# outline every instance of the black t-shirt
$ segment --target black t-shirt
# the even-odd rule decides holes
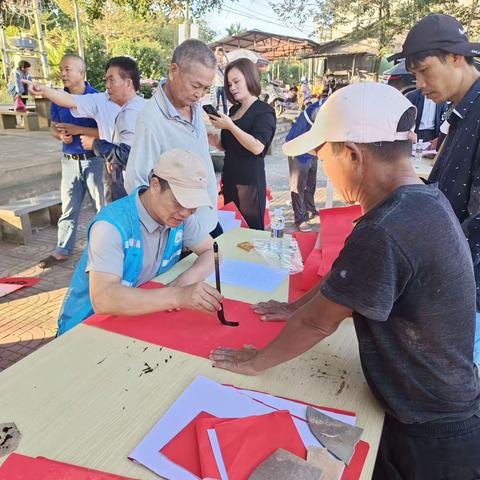
[[[352,309],[364,374],[372,391],[390,413],[405,423],[441,422],[463,420],[480,411],[480,389],[477,370],[473,363],[473,350],[475,323],[475,285],[470,250],[455,214],[445,196],[433,184],[403,186],[394,191],[380,204],[363,216],[358,222],[321,288],[322,292],[328,299]]]
[[[221,130],[221,139],[222,145],[225,150],[224,168],[222,173],[224,181],[230,181],[237,184],[246,185],[252,185],[265,178],[265,171],[264,158],[273,139],[276,127],[276,118],[274,110],[271,106],[264,102],[256,100],[243,115],[240,119],[233,121],[237,126],[244,131],[259,140],[265,147],[261,154],[257,155],[254,154],[242,146],[229,130]],[[229,115],[233,116],[240,107],[240,105],[235,105],[230,108]]]

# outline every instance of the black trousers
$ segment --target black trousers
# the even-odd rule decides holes
[[[425,143],[426,142],[433,140],[435,137],[436,139],[435,130],[431,129],[428,130],[418,130],[417,133],[416,131],[418,140],[422,139]]]
[[[385,421],[372,480],[480,480],[480,418],[476,416],[461,422],[418,424],[405,425],[387,414]]]
[[[289,167],[289,173],[291,197],[295,224],[298,225],[308,220],[308,213],[318,213],[314,201],[314,197],[316,188],[317,172],[317,168],[318,162],[316,157],[307,162],[302,162],[298,161],[297,157],[288,157]]]
[[[224,203],[226,204],[233,201],[251,229],[264,230],[264,219],[266,204],[266,183],[265,179],[259,179],[256,184],[248,185],[237,184],[223,177],[223,185]]]

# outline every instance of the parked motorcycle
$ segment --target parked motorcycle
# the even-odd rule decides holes
[[[277,117],[283,113],[285,109],[285,102],[286,98],[281,83],[275,80],[270,80],[262,93],[261,99],[273,107],[275,111]]]

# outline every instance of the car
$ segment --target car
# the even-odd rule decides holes
[[[383,73],[383,77],[382,82],[391,86],[399,90],[404,95],[416,89],[416,80],[414,75],[406,69],[405,64],[405,60],[401,60],[401,61],[391,68],[387,70]]]

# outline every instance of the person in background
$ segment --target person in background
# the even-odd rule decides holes
[[[180,44],[174,51],[169,69],[168,78],[160,84],[138,119],[135,136],[125,174],[125,185],[127,192],[131,193],[137,187],[148,184],[150,172],[155,161],[160,157],[161,153],[173,148],[180,148],[195,152],[200,155],[208,170],[208,187],[213,209],[200,207],[194,214],[199,229],[206,229],[214,238],[222,233],[217,211],[218,191],[216,178],[209,150],[208,141],[204,120],[204,113],[201,107],[201,99],[209,91],[214,81],[216,61],[213,51],[204,43],[195,39],[189,39]]]
[[[269,105],[257,99],[261,91],[258,69],[250,60],[245,58],[241,58],[228,64],[225,73],[225,87],[228,100],[234,105],[230,109],[229,116],[219,113],[220,117],[209,116],[211,122],[214,127],[222,130],[220,136],[214,132],[209,133],[209,141],[212,146],[225,152],[224,165],[222,175],[224,199],[225,203],[233,201],[243,216],[250,228],[263,230],[266,204],[266,187],[265,164],[264,158],[273,139],[276,127],[276,119],[274,109]]]
[[[80,213],[84,197],[88,190],[93,201],[94,207],[97,212],[105,205],[103,179],[104,162],[102,158],[97,157],[93,151],[85,149],[82,145],[80,135],[98,137],[97,123],[93,119],[73,117],[69,109],[52,103],[50,134],[62,142],[62,169],[61,188],[62,214],[58,222],[58,237],[56,250],[50,255],[40,261],[38,265],[42,269],[51,267],[69,259],[73,252]],[[60,72],[65,92],[76,95],[87,95],[96,93],[95,89],[85,80],[86,66],[82,57],[75,55],[65,55],[60,63]]]
[[[430,99],[425,97],[419,88],[413,91],[406,94],[406,96],[417,109],[417,114],[415,128],[418,140],[422,140],[425,142],[431,142],[439,137],[440,131],[440,127],[443,122],[444,115],[448,107],[447,102],[443,102],[436,104]]]
[[[195,225],[193,214],[197,208],[203,206],[208,208],[212,206],[208,192],[207,169],[202,159],[192,152],[177,149],[164,152],[154,164],[148,184],[138,188],[130,195],[108,205],[95,217],[87,233],[87,245],[72,277],[58,320],[58,335],[62,335],[94,313],[133,316],[165,310],[183,308],[212,313],[220,309],[221,296],[217,290],[202,281],[214,270],[213,240],[207,232],[199,232]],[[163,289],[142,289],[136,288],[156,276],[167,271],[178,262],[184,244],[199,256],[191,266]]]
[[[450,202],[468,240],[472,256],[476,280],[477,320],[474,355],[474,361],[479,364],[480,358],[480,74],[474,63],[474,56],[480,56],[480,43],[469,42],[464,28],[458,20],[451,16],[439,14],[432,14],[425,17],[412,27],[406,38],[401,52],[388,59],[405,58],[406,68],[415,75],[417,86],[425,97],[440,105],[449,100],[452,104],[446,115],[446,125],[442,125],[442,133],[447,126],[448,132],[438,151],[437,158],[429,177],[429,181],[438,183],[440,190]]]
[[[27,61],[23,60],[18,63],[18,67],[15,71],[15,85],[14,83],[15,91],[15,95],[20,97],[24,104],[26,104],[28,99],[29,93],[29,85],[24,81],[31,81],[32,77],[29,71],[31,64]]]
[[[66,92],[57,90],[35,83],[31,91],[48,98],[59,105],[70,108],[73,116],[91,118],[96,121],[99,131],[99,138],[106,142],[94,144],[95,137],[81,135],[82,146],[88,150],[96,149],[96,153],[107,160],[107,172],[104,178],[106,189],[105,195],[107,203],[126,194],[123,185],[123,173],[124,163],[128,160],[129,148],[133,141],[137,116],[145,105],[145,100],[136,94],[139,87],[140,77],[136,62],[128,57],[114,57],[108,61],[105,69],[106,91],[89,95],[72,95]],[[70,133],[69,127],[64,126],[65,132]]]
[[[220,100],[222,101],[223,113],[227,114],[228,110],[227,99],[224,85],[225,69],[228,63],[228,59],[222,47],[217,47],[215,50],[215,57],[217,61],[216,70],[215,80],[214,84],[215,88],[216,104],[217,112],[220,108]]]
[[[301,155],[288,157],[289,169],[289,179],[291,195],[292,207],[294,214],[294,221],[298,230],[303,232],[310,231],[311,227],[307,222],[318,215],[314,199],[316,189],[317,173],[317,167],[318,163],[316,155],[306,153]],[[314,122],[320,106],[324,103],[325,98],[312,104],[299,115],[288,133],[286,139],[287,142],[309,131]]]
[[[415,108],[396,88],[376,82],[364,82],[342,88],[329,97],[320,110],[310,131],[284,145],[284,152],[292,157],[314,150],[332,184],[348,203],[359,202],[363,211],[330,271],[321,283],[292,304],[271,301],[253,307],[256,311],[271,319],[288,320],[278,336],[261,350],[248,345],[240,350],[226,346],[210,353],[214,366],[249,375],[259,375],[266,370],[303,354],[335,332],[344,319],[353,317],[364,378],[374,396],[385,410],[385,419],[372,480],[471,480],[480,478],[480,387],[477,368],[472,361],[475,324],[475,283],[472,262],[467,241],[449,203],[436,184],[424,184],[414,172],[410,158],[412,143],[410,139],[415,121]]]

